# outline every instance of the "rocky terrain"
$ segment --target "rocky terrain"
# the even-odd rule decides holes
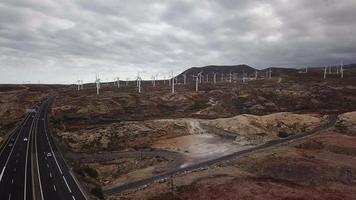
[[[191,173],[174,178],[173,182],[155,183],[144,189],[126,194],[104,197],[109,199],[235,199],[237,195],[243,199],[306,199],[350,199],[355,193],[354,188],[355,170],[353,166],[356,140],[354,139],[356,126],[355,117],[356,103],[356,71],[350,65],[343,80],[336,72],[327,75],[327,80],[322,79],[322,69],[312,69],[307,73],[289,69],[272,68],[273,74],[271,79],[264,78],[265,71],[259,71],[258,80],[253,80],[255,69],[244,65],[234,71],[236,66],[222,68],[215,66],[186,70],[186,74],[200,72],[209,76],[212,72],[221,73],[236,72],[230,84],[226,76],[223,80],[217,78],[217,84],[203,80],[199,87],[199,92],[195,92],[195,85],[190,78],[185,86],[182,82],[182,73],[178,78],[179,82],[176,86],[176,93],[172,95],[168,81],[158,80],[155,88],[150,81],[142,81],[142,94],[138,93],[135,82],[122,83],[120,89],[112,83],[102,83],[99,97],[96,93],[94,84],[85,84],[83,90],[77,91],[75,85],[5,85],[0,87],[0,139],[14,127],[31,107],[50,94],[57,97],[54,102],[50,118],[51,129],[57,143],[92,199],[103,199],[103,191],[132,181],[150,177],[167,171],[207,160],[310,131],[327,124],[329,115],[338,115],[338,119],[334,127],[299,141],[240,157],[221,163],[203,171]],[[240,71],[248,73],[250,80],[246,83],[242,83]]]
[[[356,130],[354,126],[348,126],[356,123],[355,112],[340,115],[335,127],[323,131],[316,135],[300,140],[295,141],[286,145],[270,149],[260,152],[236,158],[216,165],[206,170],[178,176],[173,179],[173,185],[166,183],[160,183],[154,184],[143,190],[141,190],[121,196],[113,196],[108,199],[152,199],[157,200],[162,199],[341,199],[354,199],[356,192],[355,188],[356,182],[356,170],[355,166],[356,144],[356,138],[354,134]],[[348,127],[346,131],[344,125]]]

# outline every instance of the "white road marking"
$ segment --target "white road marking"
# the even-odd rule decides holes
[[[65,183],[70,193],[72,193],[72,192],[69,186],[65,177],[63,176],[62,176]]]
[[[54,191],[56,191],[56,187],[57,186],[53,185]]]
[[[50,178],[52,178],[52,173],[50,171],[49,176],[50,174]]]
[[[2,171],[0,175],[0,182],[1,182],[4,172],[6,168],[6,166],[4,166]],[[16,169],[16,168],[15,167],[15,169]]]
[[[10,192],[8,199],[9,200],[11,199],[11,194]]]
[[[74,196],[72,194],[72,199],[75,200],[76,200]]]
[[[46,164],[47,168],[49,168],[49,166],[50,165]]]
[[[12,179],[11,182],[12,185],[14,183],[14,179]]]

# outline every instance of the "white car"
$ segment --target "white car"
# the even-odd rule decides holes
[[[48,157],[52,157],[52,155],[49,151],[46,155]]]
[[[28,141],[28,138],[26,137],[24,137],[23,141],[26,142]]]

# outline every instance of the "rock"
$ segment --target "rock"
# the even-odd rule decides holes
[[[339,115],[336,123],[335,126],[339,131],[353,135],[356,135],[356,111],[352,111],[354,112],[349,112]]]

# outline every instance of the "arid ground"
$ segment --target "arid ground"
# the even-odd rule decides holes
[[[342,80],[338,74],[330,74],[324,81],[321,70],[315,70],[308,73],[279,73],[270,80],[261,78],[243,83],[239,80],[211,82],[204,82],[199,85],[199,92],[195,92],[195,85],[192,81],[185,85],[181,82],[176,85],[176,91],[173,95],[167,81],[158,81],[155,88],[150,81],[143,82],[142,94],[138,93],[135,81],[126,86],[124,81],[119,89],[112,83],[103,83],[100,95],[96,95],[94,84],[85,84],[83,90],[78,91],[74,85],[1,85],[0,90],[0,144],[30,108],[47,96],[56,96],[51,115],[51,130],[55,137],[57,144],[91,199],[99,199],[209,199],[356,199],[356,70],[350,69]],[[281,144],[275,145],[235,157],[207,166],[177,174],[173,177],[115,194],[107,194],[109,190],[120,186],[164,173],[173,169],[179,169],[244,150],[295,136],[304,133],[310,133],[310,135]]]

